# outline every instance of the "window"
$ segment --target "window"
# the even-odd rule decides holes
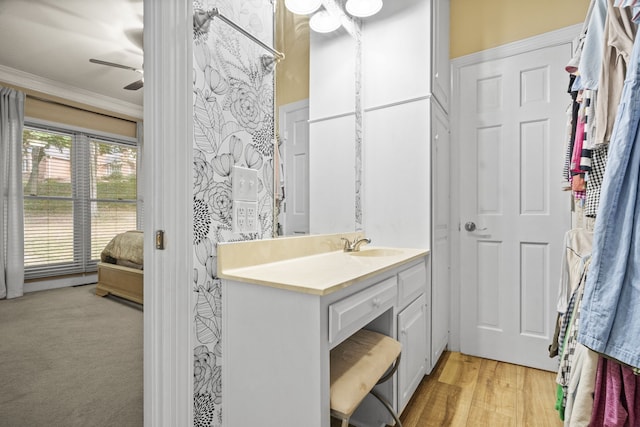
[[[23,135],[23,158],[25,269],[25,278],[46,277],[95,271],[102,250],[115,234],[137,228],[137,184],[136,180],[137,162],[137,146],[125,140],[111,139],[79,132],[26,125]]]

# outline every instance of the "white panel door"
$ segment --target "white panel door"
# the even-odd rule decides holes
[[[461,103],[461,177],[460,223],[461,229],[461,351],[468,354],[544,369],[556,370],[557,361],[548,357],[548,347],[553,337],[563,235],[570,227],[570,195],[561,190],[561,176],[566,128],[566,108],[570,100],[567,91],[568,77],[563,68],[571,54],[570,44],[565,44],[464,67],[460,73]]]
[[[280,108],[281,124],[280,132],[284,140],[284,188],[285,217],[282,226],[283,235],[309,234],[309,109],[308,100],[286,105]]]

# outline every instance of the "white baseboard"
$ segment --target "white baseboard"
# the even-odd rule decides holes
[[[24,292],[26,293],[72,286],[89,284],[97,282],[97,272],[80,276],[75,276],[59,278],[54,278],[45,280],[30,282],[24,284]]]

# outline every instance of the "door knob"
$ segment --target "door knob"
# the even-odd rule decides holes
[[[477,228],[475,223],[471,221],[470,221],[466,223],[465,223],[464,227],[466,231],[470,232],[477,231],[482,231],[487,229],[486,227],[482,228]]]

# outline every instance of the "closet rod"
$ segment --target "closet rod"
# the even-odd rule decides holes
[[[201,9],[194,10],[194,18],[193,23],[195,32],[207,32],[210,21],[217,17],[233,28],[247,37],[274,55],[277,60],[281,60],[285,58],[284,54],[272,48],[257,38],[240,26],[219,12],[218,8],[214,8],[207,12]]]

